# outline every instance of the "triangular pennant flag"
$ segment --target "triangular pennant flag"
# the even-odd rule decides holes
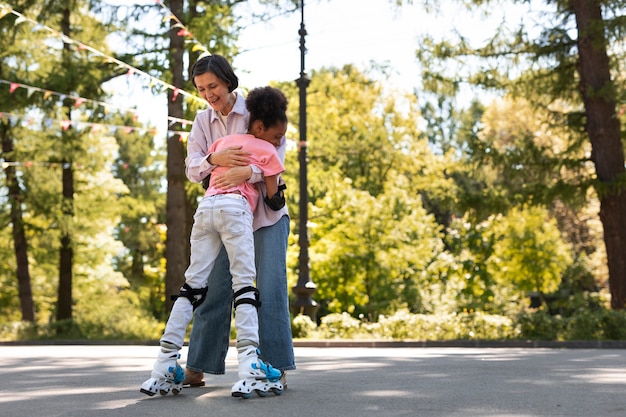
[[[53,92],[49,90],[45,90],[43,95],[43,99],[45,100],[49,98],[53,93]]]
[[[60,123],[61,126],[63,131],[67,130],[71,125],[71,120],[62,120]]]
[[[17,89],[20,87],[20,84],[12,82],[11,84],[10,82],[10,87],[9,91],[11,94]]]
[[[67,36],[63,34],[61,34],[61,38],[64,43],[67,44],[71,44],[75,42],[70,38]]]
[[[11,13],[12,9],[7,7],[2,6],[2,8],[0,8],[0,19],[1,19],[8,14]]]
[[[197,43],[196,42],[192,48],[192,52],[195,52],[201,50],[205,52],[207,52],[207,49],[201,44]]]
[[[179,90],[178,88],[174,88],[172,99],[172,101],[176,101],[177,98],[179,94]]]

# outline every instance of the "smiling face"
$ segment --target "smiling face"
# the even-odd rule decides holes
[[[285,136],[287,128],[287,122],[280,122],[266,129],[264,125],[260,120],[254,121],[253,130],[253,135],[259,139],[264,140],[270,143],[276,147],[280,146],[282,138]]]
[[[206,72],[195,77],[194,80],[198,91],[201,97],[206,100],[211,107],[216,111],[218,111],[224,115],[227,115],[232,109],[236,100],[235,93],[229,93],[229,85],[211,72]]]

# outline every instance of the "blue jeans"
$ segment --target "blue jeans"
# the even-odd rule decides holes
[[[289,231],[289,217],[283,216],[276,224],[262,228],[254,232],[257,279],[256,285],[260,293],[261,306],[258,311],[261,357],[277,369],[283,370],[294,370],[295,366],[291,328],[286,273],[286,254]],[[232,293],[228,259],[223,246],[213,269],[209,276],[207,298],[195,311],[188,351],[186,367],[191,370],[214,374],[225,374],[225,360],[229,345],[232,308]]]

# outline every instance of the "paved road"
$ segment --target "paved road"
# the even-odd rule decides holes
[[[283,395],[245,400],[230,397],[230,388],[236,378],[236,357],[233,350],[229,351],[226,376],[207,376],[207,387],[184,389],[179,396],[147,397],[139,392],[139,386],[148,376],[158,348],[154,346],[0,346],[0,417],[93,417],[124,416],[190,417],[199,416],[355,417],[408,416],[426,417],[581,416],[589,417],[626,416],[626,349],[476,348],[295,348],[298,370],[288,373],[289,388]],[[187,348],[182,351],[184,363]]]

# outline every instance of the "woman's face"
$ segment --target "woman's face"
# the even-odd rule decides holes
[[[201,97],[206,100],[213,109],[220,112],[224,115],[227,115],[233,108],[235,101],[235,95],[229,92],[229,86],[212,72],[206,72],[195,77],[194,80],[198,91]]]

